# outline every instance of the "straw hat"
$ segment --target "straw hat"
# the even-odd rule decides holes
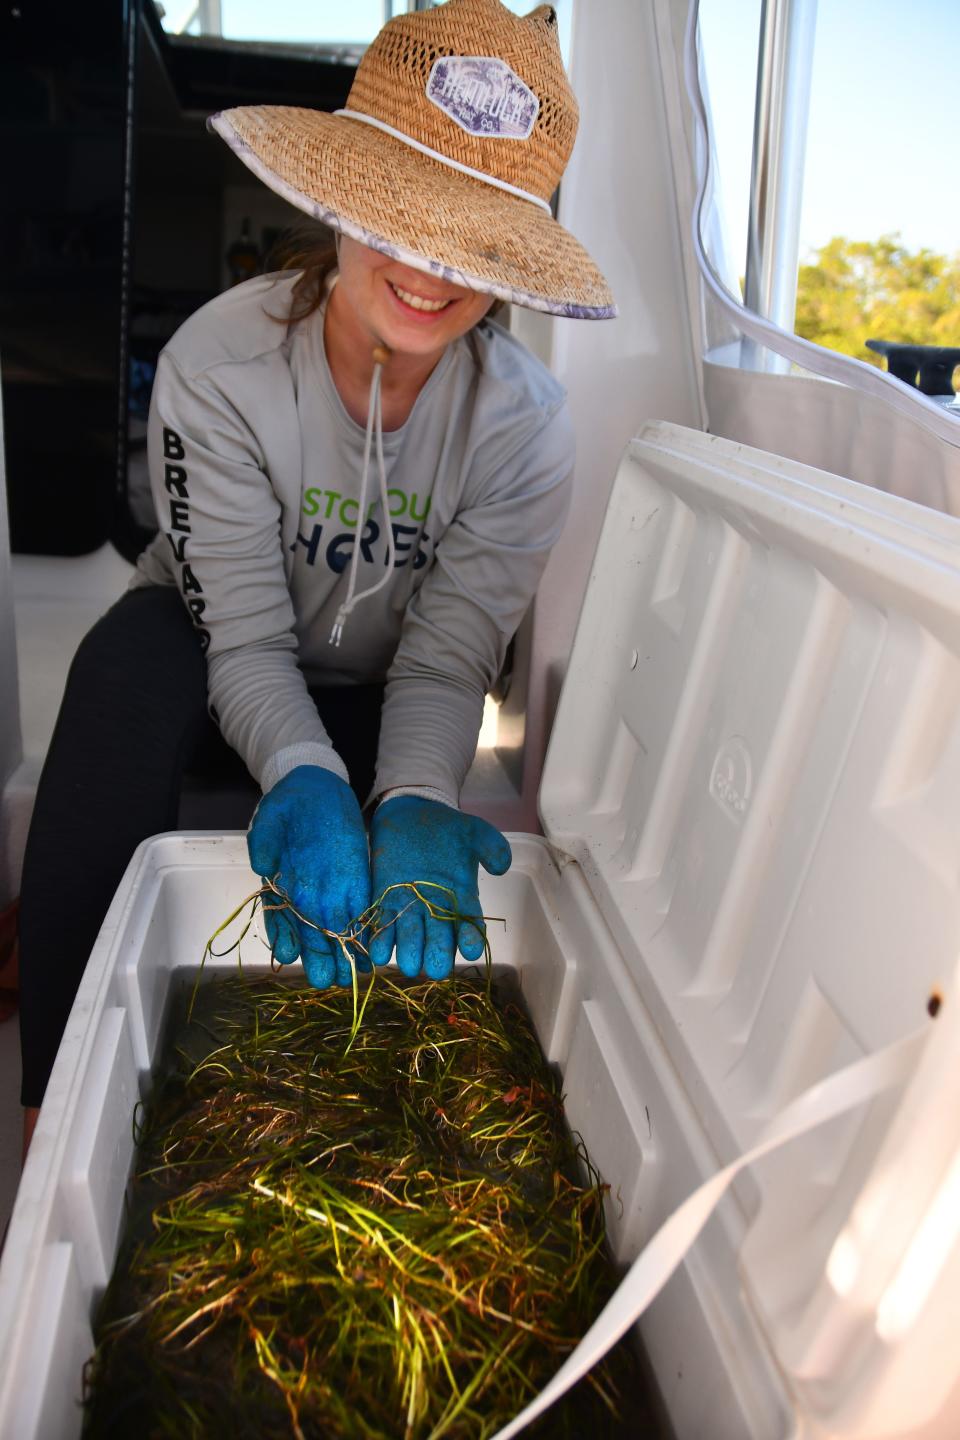
[[[207,122],[258,177],[292,204],[335,229],[418,270],[533,309],[580,318],[609,318],[617,313],[609,288],[583,247],[552,218],[549,203],[563,173],[575,139],[579,112],[562,65],[555,12],[544,4],[521,19],[496,0],[449,0],[438,8],[397,16],[386,24],[362,57],[345,108],[332,114],[298,107],[247,106],[219,112]]]

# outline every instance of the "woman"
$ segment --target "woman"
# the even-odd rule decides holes
[[[24,1102],[33,1121],[89,948],[135,844],[175,823],[182,770],[211,744],[207,712],[263,790],[248,836],[252,868],[284,889],[304,923],[270,916],[269,935],[278,961],[301,959],[313,985],[349,981],[349,965],[320,932],[342,933],[375,897],[388,891],[387,925],[371,945],[371,961],[438,978],[450,973],[456,949],[469,960],[483,953],[478,926],[433,919],[402,887],[423,880],[453,892],[459,914],[478,917],[478,864],[499,875],[510,865],[509,844],[491,825],[459,812],[459,791],[474,754],[484,698],[565,520],[573,445],[561,387],[521,345],[485,317],[497,297],[558,314],[601,319],[616,313],[605,283],[586,253],[553,219],[548,206],[574,143],[577,109],[563,71],[553,11],[545,5],[521,20],[495,0],[449,0],[443,7],[391,20],[364,55],[345,109],[334,115],[282,107],[246,107],[214,116],[210,124],[265,183],[338,233],[338,261],[244,283],[204,307],[171,340],[159,362],[149,429],[151,479],[162,530],[140,560],[133,588],[87,637],[74,664],[41,784],[25,862],[21,917]],[[360,804],[372,809],[369,843]]]

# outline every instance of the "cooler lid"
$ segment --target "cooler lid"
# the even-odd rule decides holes
[[[821,1076],[921,1023],[930,990],[949,980],[960,943],[960,521],[868,487],[698,432],[653,422],[630,444],[620,465],[588,585],[538,797],[545,832],[555,847],[575,858],[649,1008],[689,1095],[722,1156],[747,1146],[764,1120]]]

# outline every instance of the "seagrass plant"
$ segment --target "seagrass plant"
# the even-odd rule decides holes
[[[513,1416],[546,1382],[598,1312],[615,1281],[604,1251],[602,1185],[564,1123],[561,1094],[519,1001],[493,975],[490,959],[445,981],[404,983],[393,969],[364,973],[366,947],[378,924],[383,897],[337,941],[351,960],[352,988],[314,991],[301,979],[245,970],[186,987],[157,1088],[139,1122],[140,1142],[127,1235],[98,1321],[96,1353],[89,1369],[85,1433],[91,1436],[267,1436],[483,1440]],[[631,1362],[623,1351],[530,1434],[615,1434],[616,1391]],[[237,921],[245,937],[257,906],[287,906],[283,892],[268,884],[234,913],[207,946]],[[418,885],[408,899],[452,920],[449,898]]]

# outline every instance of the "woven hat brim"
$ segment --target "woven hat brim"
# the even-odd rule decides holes
[[[207,121],[252,172],[284,199],[319,221],[415,269],[528,308],[572,318],[603,319],[618,314],[607,282],[582,245],[540,206],[447,167],[389,135],[347,117],[296,107],[250,106],[218,113]]]

